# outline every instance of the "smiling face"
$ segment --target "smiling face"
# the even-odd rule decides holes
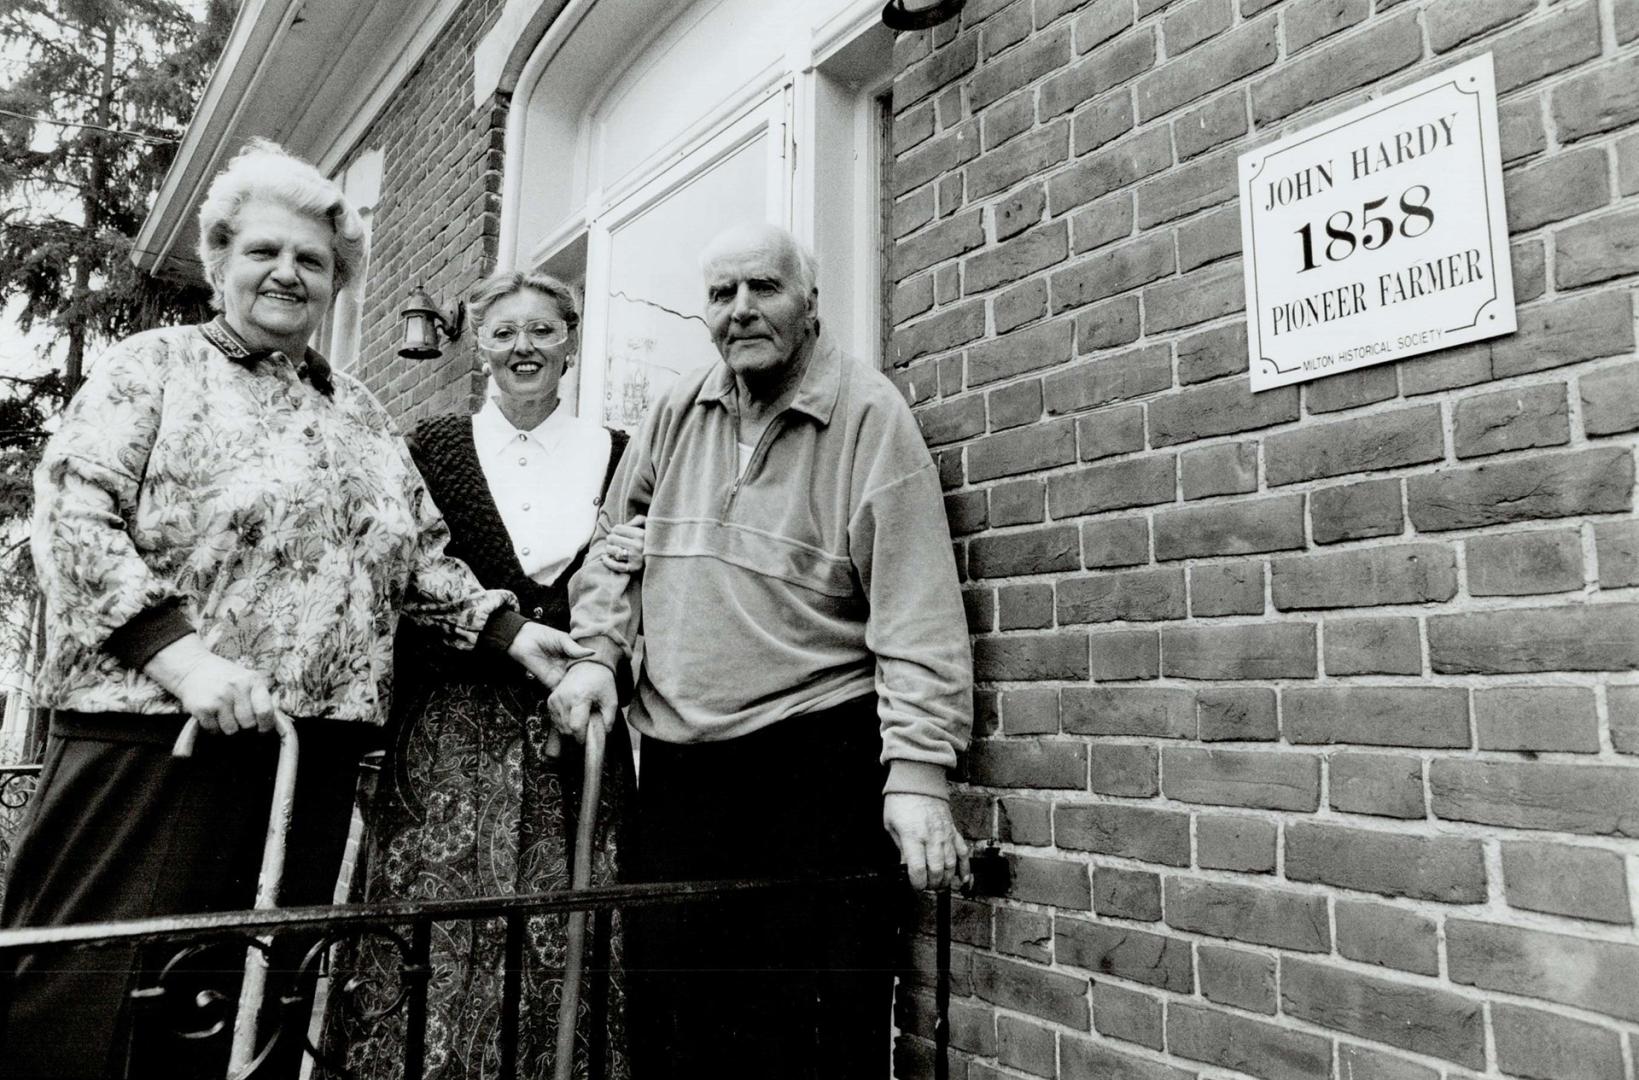
[[[565,320],[556,300],[527,287],[495,301],[486,312],[480,331],[503,324],[510,324],[520,330],[509,349],[499,349],[480,346],[480,352],[501,395],[503,408],[509,404],[556,405],[560,381],[575,347],[577,336],[572,330],[563,341],[544,349],[536,347],[523,329],[540,322],[562,324]]]
[[[258,201],[242,206],[237,219],[238,230],[229,247],[218,282],[227,323],[253,348],[278,349],[299,358],[311,333],[319,324],[332,299],[334,274],[333,229],[327,222],[272,202]]]
[[[780,373],[797,361],[816,330],[817,292],[802,284],[799,258],[782,232],[769,228],[755,227],[726,234],[713,244],[703,261],[707,297],[705,317],[714,342],[729,367],[739,376],[764,377]]]

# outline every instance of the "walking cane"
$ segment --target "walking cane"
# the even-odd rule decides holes
[[[266,831],[254,907],[259,910],[275,908],[283,872],[287,837],[293,809],[298,758],[297,734],[291,721],[281,712],[275,711],[274,722],[280,743],[268,825]],[[271,935],[264,935],[248,949],[231,1044],[228,1075],[236,1080],[242,1080],[251,1065],[257,1051],[257,1018],[264,998],[268,967],[266,950],[271,944]],[[173,757],[190,758],[200,729],[197,720],[189,718],[173,746]]]
[[[559,1008],[554,1080],[571,1080],[573,1069],[574,1039],[583,971],[588,913],[578,909],[568,915],[566,953],[562,994]],[[587,725],[584,752],[583,786],[571,877],[571,889],[581,889],[590,885],[591,865],[605,743],[605,733],[602,723],[594,716]]]

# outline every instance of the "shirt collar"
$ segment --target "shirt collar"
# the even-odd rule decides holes
[[[252,349],[220,314],[201,327],[204,337],[228,359],[252,372],[260,361],[272,355],[277,350],[265,349]],[[330,364],[322,355],[310,347],[304,347],[304,355],[301,360],[293,362],[298,377],[307,379],[325,397],[335,396]]]
[[[572,418],[561,399],[550,414],[535,427],[526,431],[515,427],[502,411],[494,397],[489,397],[474,416],[474,428],[475,442],[481,455],[486,456],[496,452],[522,435],[547,448],[571,426]]]
[[[829,425],[839,396],[843,355],[827,335],[820,333],[815,340],[813,350],[794,397],[787,407],[803,413],[822,425]],[[696,404],[721,403],[736,391],[734,375],[725,363],[718,363],[705,381],[696,398]]]

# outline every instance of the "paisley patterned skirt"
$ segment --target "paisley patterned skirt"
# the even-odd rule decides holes
[[[366,896],[371,901],[445,899],[568,889],[583,767],[579,747],[565,739],[565,754],[549,759],[544,697],[534,687],[455,682],[424,691],[409,706],[385,761],[371,820]],[[491,920],[440,923],[432,929],[425,1077],[443,1080],[478,1080],[499,1074],[504,923]],[[404,1007],[378,1019],[371,1015],[390,1007],[399,990],[400,949],[384,937],[369,937],[340,958],[332,985],[327,1050],[360,1080],[403,1076]],[[566,916],[533,916],[527,922],[518,1051],[518,1076],[551,1077],[566,943]],[[617,729],[607,744],[591,884],[616,883],[616,838],[623,804],[631,786],[631,757],[623,729]],[[617,913],[607,1022],[605,1076],[626,1077]],[[588,1076],[588,987],[583,987],[575,1076]],[[349,991],[342,987],[354,975],[362,976]]]

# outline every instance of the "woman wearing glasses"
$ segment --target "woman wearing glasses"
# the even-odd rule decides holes
[[[367,898],[373,900],[455,898],[568,888],[582,768],[579,746],[549,738],[545,688],[504,668],[455,654],[422,636],[399,635],[397,728],[376,796]],[[418,425],[411,442],[416,461],[451,530],[450,553],[464,560],[487,587],[512,590],[524,614],[555,628],[568,629],[567,582],[584,560],[604,491],[627,437],[571,414],[559,399],[559,381],[574,361],[579,315],[572,291],[551,276],[502,271],[483,282],[468,302],[491,391],[478,414],[437,416]],[[498,923],[443,923],[434,930],[426,1075],[449,1078],[490,1076],[498,1065],[503,927]],[[520,1076],[550,1074],[558,996],[556,978],[541,973],[564,964],[564,919],[533,918],[527,936],[518,1063]],[[631,785],[631,761],[623,724],[609,734],[592,884],[616,881],[614,836],[623,792]],[[373,1023],[348,1032],[347,1062],[361,1078],[402,1075],[402,1009],[399,1023]],[[364,948],[359,965],[369,980],[364,1008],[385,1005],[397,990],[398,951],[384,942]],[[640,519],[611,538],[605,561],[615,570],[638,566],[643,538]],[[577,1057],[586,1054],[587,1024],[581,1023]],[[623,1062],[613,1061],[608,1075],[625,1075]]]

